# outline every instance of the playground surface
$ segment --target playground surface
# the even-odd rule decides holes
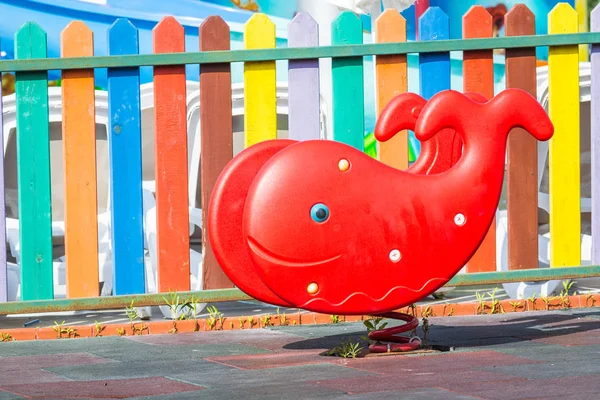
[[[428,339],[431,344],[452,348],[446,351],[417,356],[380,356],[352,359],[321,355],[344,340],[359,341],[366,331],[362,323],[343,323],[328,325],[291,326],[263,329],[123,337],[103,337],[45,341],[0,343],[0,399],[43,398],[48,399],[83,398],[218,399],[242,398],[249,399],[506,399],[570,399],[595,398],[600,391],[600,313],[597,308],[584,310],[539,312],[462,317],[431,318]]]

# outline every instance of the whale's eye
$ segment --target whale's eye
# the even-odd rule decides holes
[[[313,220],[318,223],[322,223],[326,221],[328,219],[329,215],[329,210],[327,206],[321,203],[318,203],[313,206],[310,213]]]

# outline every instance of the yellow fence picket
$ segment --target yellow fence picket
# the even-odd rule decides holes
[[[551,243],[550,262],[551,267],[576,266],[581,264],[580,235],[581,228],[580,215],[580,102],[579,79],[579,49],[577,45],[549,47],[549,114],[555,128],[555,133],[549,144],[550,226]],[[549,15],[549,34],[577,33],[578,29],[578,17],[576,12],[569,4],[561,3],[555,7]]]
[[[276,139],[277,132],[276,109],[276,66],[275,61],[264,61],[259,62],[248,62],[244,64],[244,89],[245,93],[244,108],[245,148],[265,140]],[[246,23],[244,40],[246,49],[275,48],[275,24],[264,14],[255,14]]]

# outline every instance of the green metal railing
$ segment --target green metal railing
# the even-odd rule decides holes
[[[36,58],[17,60],[0,60],[0,72],[14,72],[126,67],[197,64],[248,62],[282,60],[389,55],[416,53],[426,53],[481,50],[525,48],[548,46],[570,46],[584,44],[600,44],[600,32],[595,32],[584,33],[552,35],[520,36],[489,38],[440,40],[432,41],[325,46],[298,48],[280,48],[264,49],[151,54],[60,58]]]

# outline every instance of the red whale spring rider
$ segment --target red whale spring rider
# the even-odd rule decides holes
[[[328,140],[303,141],[275,140],[259,143],[243,151],[228,164],[217,181],[208,208],[208,234],[215,256],[226,274],[242,291],[259,300],[281,306],[291,306],[321,313],[381,315],[411,304],[434,292],[449,281],[467,262],[484,239],[494,217],[502,189],[507,136],[514,127],[523,128],[539,140],[549,140],[553,133],[553,126],[545,111],[533,96],[519,89],[508,89],[486,102],[481,96],[450,91],[439,92],[427,102],[417,95],[409,93],[399,95],[384,109],[375,129],[376,139],[386,141],[402,129],[412,129],[423,144],[423,154],[413,166],[405,171],[394,169],[345,144]],[[458,162],[443,171],[430,172],[437,159],[453,149],[435,144],[435,134],[450,128],[462,138],[462,153]]]

